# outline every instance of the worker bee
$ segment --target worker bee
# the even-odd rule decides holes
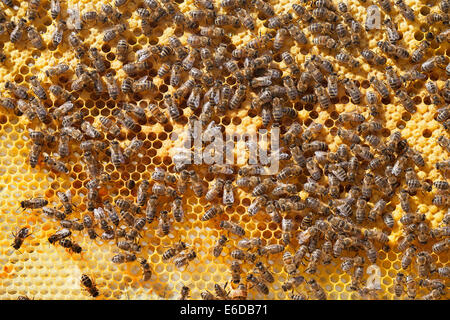
[[[297,100],[298,93],[296,88],[295,87],[294,82],[290,76],[287,76],[283,78],[283,84],[286,89],[286,93],[288,97],[291,101],[294,101],[296,98]]]
[[[442,65],[446,65],[448,62],[448,58],[442,55],[435,55],[424,62],[421,66],[422,73],[423,72],[428,73],[438,66]]]
[[[99,118],[99,121],[103,128],[107,130],[108,132],[109,133],[115,137],[117,137],[120,133],[120,129],[118,125],[112,120],[106,117],[103,117],[103,116]]]
[[[118,264],[126,263],[136,261],[137,258],[135,254],[133,253],[120,253],[118,254],[113,256],[111,260],[113,263]]]
[[[419,277],[427,277],[430,271],[431,261],[431,256],[428,252],[424,251],[420,251],[422,252],[417,253],[416,258],[417,269]]]
[[[358,68],[360,65],[359,61],[358,61],[351,56],[351,55],[346,52],[342,50],[336,55],[336,60],[341,63],[346,65],[352,68]]]
[[[439,275],[439,276],[444,278],[446,277],[448,278],[450,274],[450,267],[441,267],[437,269],[437,271]]]
[[[165,251],[162,256],[163,261],[166,261],[177,255],[179,253],[188,248],[188,246],[185,242],[181,241],[180,241]]]
[[[49,166],[51,169],[57,171],[55,172],[66,173],[66,175],[69,171],[69,169],[62,161],[56,160],[45,153],[43,153],[44,159],[43,159],[45,164]]]
[[[81,283],[89,293],[91,296],[95,298],[96,297],[99,295],[99,291],[96,286],[94,282],[85,274],[84,273],[81,277]]]
[[[249,275],[248,273],[246,280],[252,283],[254,283],[253,284],[261,294],[268,295],[269,293],[269,289],[265,283],[260,279],[251,273]]]
[[[281,57],[290,70],[292,75],[295,76],[299,74],[300,72],[300,70],[293,56],[288,52],[286,51],[281,54]]]
[[[389,97],[389,91],[385,83],[381,80],[379,80],[375,77],[371,77],[370,80],[371,85],[373,86],[375,90],[379,93],[382,99],[388,99]]]
[[[23,33],[23,32],[26,27],[26,23],[27,23],[26,19],[23,18],[22,17],[14,27],[10,34],[10,41],[13,43],[19,42],[21,40]]]
[[[4,88],[11,91],[14,95],[16,97],[20,99],[29,99],[29,97],[27,91],[28,91],[26,87],[22,86],[19,86],[9,81],[8,81],[6,82],[5,83]]]
[[[181,268],[188,265],[190,261],[194,260],[197,256],[195,251],[192,249],[186,252],[181,252],[178,256],[174,258],[173,262],[174,264],[177,268]]]
[[[148,107],[152,115],[159,123],[164,124],[168,122],[168,118],[167,117],[160,109],[156,104],[149,104],[149,106]]]
[[[406,4],[403,0],[398,0],[396,1],[395,2],[396,7],[397,5],[399,11],[406,19],[411,21],[415,21],[415,15],[413,9],[407,5]],[[390,0],[386,0],[384,1],[388,1]]]
[[[223,209],[221,206],[217,205],[212,205],[203,215],[201,218],[201,221],[206,221],[211,219],[218,215],[223,213]]]
[[[245,230],[239,225],[235,223],[227,221],[221,221],[220,224],[220,228],[222,228],[238,236],[244,236],[245,234]]]
[[[63,38],[63,32],[67,29],[67,25],[66,21],[62,20],[60,20],[56,23],[56,27],[52,35],[52,45],[56,48],[62,42]]]
[[[319,300],[326,300],[327,298],[327,296],[325,290],[318,284],[316,280],[312,279],[308,281],[307,282],[309,288],[312,292],[315,298]]]
[[[25,227],[23,228],[22,228],[15,234],[16,233],[12,233],[14,240],[11,246],[16,250],[19,250],[23,243],[25,239],[31,235],[30,230],[29,228]]]
[[[75,51],[75,57],[79,59],[81,59],[86,54],[86,50],[82,41],[78,36],[76,32],[75,33],[74,31],[69,34],[68,39],[70,45]]]
[[[89,50],[89,57],[95,69],[100,73],[102,73],[106,71],[106,68],[105,61],[101,54],[100,54],[98,49],[94,47],[91,47]],[[125,65],[124,67],[124,71],[126,72],[125,69]]]
[[[60,15],[61,11],[60,0],[51,0],[50,5],[50,12],[52,19],[56,20],[56,18]]]
[[[118,141],[114,140],[112,142],[111,140],[111,145],[110,149],[111,153],[111,160],[113,164],[117,167],[118,167],[125,163],[125,158],[123,154]]]
[[[273,283],[275,280],[273,275],[264,264],[260,261],[255,264],[255,269],[259,274],[264,281],[269,283]]]
[[[33,26],[29,26],[26,28],[27,32],[27,36],[32,46],[39,50],[43,50],[45,46],[44,42],[41,36]]]
[[[219,237],[214,247],[213,248],[212,252],[215,257],[219,257],[222,252],[223,248],[228,240],[224,235],[223,235]]]
[[[336,49],[338,45],[338,42],[331,37],[326,35],[322,35],[314,37],[312,43],[317,46],[321,47],[325,47],[329,49]]]
[[[435,243],[432,247],[432,251],[437,254],[439,254],[448,251],[450,247],[450,241],[449,239],[445,239],[445,240]]]
[[[396,91],[395,94],[399,99],[400,102],[407,112],[412,113],[412,114],[416,112],[416,109],[414,101],[411,99],[405,90],[400,89]]]
[[[260,255],[277,254],[283,252],[285,248],[285,246],[280,244],[271,244],[260,248],[258,248],[258,254]]]
[[[374,65],[384,65],[386,62],[387,61],[385,57],[375,54],[372,50],[368,49],[364,49],[361,51],[361,55],[369,64]]]
[[[142,280],[145,281],[146,281],[150,280],[152,273],[151,268],[149,263],[146,259],[142,258],[138,258],[138,261],[143,271],[143,276]]]
[[[120,24],[119,24],[107,29],[104,32],[103,41],[105,42],[109,42],[113,40],[119,35],[123,33],[127,28],[126,24],[122,24],[124,23]]]
[[[346,78],[341,82],[343,82],[345,89],[350,96],[352,100],[353,103],[358,104],[361,102],[361,93],[359,89],[353,81],[347,78]]]
[[[117,100],[119,93],[119,87],[115,78],[112,72],[108,72],[105,76],[106,81],[107,89],[109,95],[113,100]]]
[[[167,211],[161,211],[160,214],[158,226],[158,231],[160,235],[164,236],[169,234],[171,227],[171,223]]]
[[[398,272],[395,279],[394,284],[394,293],[396,297],[400,297],[403,295],[404,289],[405,280],[405,276],[402,272]]]
[[[68,229],[64,228],[56,232],[49,237],[48,240],[50,244],[53,244],[65,238],[70,236],[73,233]]]

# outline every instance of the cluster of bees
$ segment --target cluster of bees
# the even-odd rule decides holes
[[[447,254],[450,247],[450,216],[447,212],[441,226],[432,229],[424,214],[413,208],[410,197],[435,191],[433,204],[445,208],[450,204],[448,182],[443,180],[432,182],[419,178],[415,170],[424,168],[426,159],[396,131],[386,137],[383,133],[383,105],[391,103],[392,98],[410,114],[417,112],[408,88],[423,81],[430,100],[436,109],[436,119],[448,130],[450,122],[450,79],[439,88],[436,81],[427,80],[434,72],[450,75],[450,64],[447,55],[429,55],[431,41],[450,42],[449,28],[435,35],[430,32],[412,53],[406,49],[393,17],[394,8],[402,14],[396,18],[415,21],[415,12],[403,1],[377,1],[386,16],[381,26],[387,40],[377,42],[378,52],[365,48],[368,32],[351,13],[345,2],[335,3],[331,0],[304,1],[277,15],[271,4],[262,0],[195,0],[195,9],[183,13],[174,1],[145,0],[136,11],[143,34],[149,38],[157,25],[167,22],[187,34],[186,45],[174,34],[166,42],[146,46],[133,54],[124,36],[129,27],[122,12],[127,0],[117,0],[112,4],[101,4],[101,9],[81,12],[75,6],[62,13],[59,0],[51,0],[50,13],[56,27],[48,45],[33,25],[40,7],[40,0],[30,0],[26,18],[9,20],[4,10],[0,11],[1,29],[13,44],[24,40],[37,49],[56,48],[65,40],[73,50],[77,62],[73,71],[68,63],[59,63],[28,79],[28,86],[6,81],[0,104],[7,111],[26,118],[40,127],[31,131],[30,167],[45,167],[59,175],[69,174],[71,168],[66,160],[76,151],[80,153],[88,179],[85,200],[86,210],[79,219],[70,218],[74,211],[71,191],[57,192],[61,207],[53,207],[43,198],[26,199],[19,203],[23,209],[41,209],[44,215],[57,221],[62,228],[47,239],[79,255],[84,249],[72,239],[72,233],[86,230],[90,239],[114,240],[120,252],[110,259],[116,264],[137,262],[141,267],[144,281],[151,280],[152,266],[141,254],[140,240],[153,222],[157,224],[158,236],[167,237],[175,225],[185,223],[185,195],[190,193],[210,203],[199,220],[217,225],[221,233],[210,253],[219,258],[225,248],[230,249],[230,291],[216,283],[214,294],[206,290],[200,293],[203,299],[246,299],[248,289],[267,296],[275,279],[266,260],[280,256],[288,279],[280,286],[293,300],[326,299],[328,294],[315,278],[319,267],[342,259],[341,269],[351,275],[351,288],[363,298],[378,298],[377,290],[367,286],[363,278],[367,265],[377,263],[380,250],[389,251],[389,234],[397,223],[402,225],[402,234],[396,248],[402,255],[402,269],[395,278],[394,294],[416,299],[419,286],[429,290],[423,299],[439,299],[446,296],[445,280],[450,274],[448,266],[436,267],[431,254]],[[215,178],[208,184],[197,165],[177,164],[174,173],[158,168],[151,173],[151,179],[126,182],[129,189],[137,189],[135,199],[118,197],[113,201],[102,199],[99,190],[106,190],[111,178],[104,165],[110,163],[120,172],[143,151],[144,141],[136,137],[122,145],[118,137],[124,132],[138,133],[151,117],[160,124],[187,124],[189,134],[194,138],[193,123],[198,120],[205,130],[222,130],[214,121],[215,117],[233,113],[246,108],[257,113],[264,128],[282,128],[280,147],[277,151],[282,169],[276,174],[267,176],[264,165],[211,165],[208,171]],[[247,237],[243,226],[226,218],[226,208],[235,205],[237,188],[252,199],[246,213],[251,219],[269,219],[283,231],[279,243],[268,243],[263,239]],[[342,92],[349,96],[356,111],[340,113],[336,122],[337,134],[342,141],[334,153],[323,139],[324,125],[314,121],[300,123],[296,107],[300,105],[323,110],[331,110]],[[77,99],[83,91],[107,96],[116,104],[111,117],[100,116],[92,123],[78,106]],[[115,46],[115,57],[122,63],[123,79],[119,84],[118,70],[114,70],[99,49],[84,42],[79,31],[94,27],[104,30],[103,42]],[[194,246],[179,241],[163,252],[162,261],[183,269],[198,257]],[[385,81],[371,74],[365,96],[361,91],[359,82],[339,73],[335,65],[357,70],[363,62],[384,73]],[[429,26],[449,25],[449,0],[441,0],[437,9],[425,18]],[[170,88],[160,102],[155,99],[145,108],[138,104],[139,98],[152,95],[157,88],[151,76],[163,80]],[[301,48],[318,47],[334,59],[317,54],[307,54],[303,65],[298,64],[289,48],[295,45]],[[231,45],[231,35],[247,29],[256,35],[238,47]],[[101,294],[92,279],[84,273],[80,282],[93,298]],[[13,248],[18,250],[31,232],[26,226],[14,236]],[[394,197],[401,201],[402,217],[398,222],[392,216]],[[449,159],[434,164],[445,176],[450,169]],[[409,62],[407,71],[389,64],[387,60]],[[59,77],[71,75],[70,90],[59,84]],[[449,152],[450,139],[441,135],[437,142]],[[264,21],[265,33],[256,33],[256,16]],[[191,288],[183,286],[180,299],[188,299]],[[155,75],[148,74],[154,64],[161,64]],[[51,95],[55,104],[47,107]],[[432,242],[431,253],[424,246]],[[11,7],[11,1],[1,1]]]

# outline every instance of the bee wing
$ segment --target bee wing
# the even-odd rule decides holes
[[[148,75],[146,75],[142,77],[137,80],[138,83],[147,81],[148,77]]]
[[[72,199],[72,194],[70,189],[68,189],[65,194],[69,201],[70,203]]]

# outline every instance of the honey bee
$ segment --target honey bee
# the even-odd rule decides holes
[[[76,32],[72,31],[69,35],[69,43],[73,50],[74,48],[75,52],[75,57],[79,59],[81,59],[86,53],[86,49],[85,49],[82,41],[81,40],[78,36]]]
[[[61,10],[60,1],[58,0],[51,0],[50,5],[50,12],[52,19],[56,20],[56,19],[60,14]]]
[[[109,133],[115,137],[117,137],[120,133],[121,132],[119,126],[112,120],[108,118],[104,117],[100,117],[99,120],[99,121],[103,128],[107,130],[108,132]]]
[[[96,297],[99,295],[99,291],[94,282],[85,274],[84,273],[81,277],[81,283],[91,296],[95,298]]]
[[[213,218],[218,215],[223,213],[224,211],[222,207],[218,205],[212,205],[204,214],[201,218],[201,221],[207,221]]]
[[[449,239],[445,239],[445,240],[435,243],[432,247],[432,251],[437,254],[439,254],[448,251],[450,248],[450,241]]]
[[[138,261],[143,271],[143,276],[142,280],[145,281],[147,281],[151,279],[152,273],[150,265],[146,259],[142,258],[138,258]]]
[[[239,225],[232,222],[226,221],[221,221],[220,224],[220,228],[222,228],[238,236],[244,236],[245,234],[245,230]]]
[[[417,269],[419,277],[427,277],[430,271],[431,261],[431,256],[428,252],[424,251],[420,251],[422,252],[417,253],[416,258]]]
[[[389,97],[389,91],[386,85],[382,80],[378,80],[377,78],[373,77],[371,77],[370,80],[371,85],[373,86],[375,90],[379,93],[382,99],[388,99]]]
[[[411,55],[411,62],[413,63],[417,63],[421,61],[426,52],[426,51],[430,46],[430,41],[429,43],[426,39],[419,44],[419,45],[416,50],[415,49]]]
[[[290,70],[292,75],[295,76],[299,74],[300,72],[300,70],[293,56],[288,52],[286,51],[282,53],[281,56],[283,60]]]
[[[27,32],[27,36],[32,46],[39,50],[43,50],[45,47],[44,41],[43,40],[41,36],[33,26],[29,26],[26,28]]]
[[[407,112],[414,114],[416,111],[415,103],[414,102],[409,96],[406,91],[400,89],[396,91],[395,94],[399,99],[400,102]]]
[[[109,42],[113,40],[118,36],[122,34],[123,32],[127,30],[127,25],[122,23],[110,28],[106,29],[104,32],[103,41],[105,42]]]
[[[256,270],[264,281],[269,283],[273,283],[275,280],[273,275],[263,263],[259,261],[255,264]]]
[[[27,21],[23,18],[22,17],[14,27],[10,34],[10,41],[13,43],[19,42],[21,40],[23,33],[24,29],[25,31]]]
[[[318,284],[316,280],[312,279],[308,281],[307,282],[309,288],[312,292],[315,298],[319,300],[326,300],[327,298],[327,296],[325,290]]]
[[[358,61],[351,56],[351,55],[346,52],[342,50],[336,55],[336,60],[341,63],[346,65],[352,68],[358,68],[360,65],[359,61]]]
[[[118,264],[126,263],[136,261],[137,258],[135,254],[131,253],[120,253],[118,254],[113,256],[111,260],[113,263]]]
[[[123,164],[125,163],[125,158],[123,154],[118,141],[114,140],[112,141],[111,142],[110,150],[111,152],[111,160],[113,164],[117,167],[119,167]]]
[[[265,283],[260,279],[251,273],[247,275],[246,280],[252,283],[260,293],[264,295],[268,295],[269,293],[269,289]]]
[[[359,89],[353,81],[347,78],[345,78],[342,82],[344,85],[345,89],[350,96],[352,100],[353,103],[358,104],[361,102],[361,93]]]
[[[402,257],[401,262],[402,268],[405,270],[410,266],[414,257],[416,253],[417,249],[415,246],[411,245],[412,246],[408,247]]]
[[[70,236],[73,233],[68,229],[64,228],[51,235],[48,239],[49,243],[52,244],[53,244],[65,238]]]
[[[162,256],[163,261],[166,261],[177,255],[179,253],[188,248],[188,246],[185,242],[181,241],[180,241],[176,243],[176,244],[165,251]]]
[[[450,274],[450,267],[441,267],[437,269],[437,273],[438,271],[439,276],[443,277],[447,277],[448,278]]]
[[[395,279],[394,284],[394,292],[396,297],[400,297],[402,296],[404,292],[405,276],[403,273],[399,272],[398,272]]]
[[[411,21],[415,21],[415,14],[413,9],[407,5],[405,3],[403,0],[398,0],[396,1],[395,2],[396,7],[397,5],[399,11],[406,19]],[[428,19],[428,16],[427,17]]]
[[[115,78],[112,72],[108,72],[105,76],[107,89],[109,95],[113,100],[117,100],[119,93],[119,87]]]
[[[25,239],[31,235],[30,230],[30,229],[26,227],[22,227],[16,234],[14,233],[12,233],[14,240],[11,246],[16,250],[19,250],[23,243]]]
[[[194,260],[197,256],[195,251],[192,249],[186,252],[181,252],[178,256],[174,258],[173,262],[174,264],[177,268],[181,268],[188,265],[190,261]]]
[[[449,59],[442,55],[435,55],[424,62],[421,66],[421,71],[427,73],[431,72],[432,70],[438,66],[447,64]]]
[[[127,115],[122,112],[122,110],[118,109],[116,109],[112,111],[112,115],[115,116],[117,121],[121,124],[128,129],[132,131],[138,131],[138,125],[134,120],[134,119]]]
[[[450,233],[450,227],[446,226],[445,227],[441,227],[435,228],[430,230],[430,236],[434,239],[446,237],[448,237]]]
[[[364,49],[361,51],[361,55],[369,64],[374,65],[385,65],[386,61],[387,61],[385,57],[375,54],[372,50],[368,49]]]
[[[49,166],[51,169],[57,171],[55,172],[66,173],[66,175],[69,171],[69,169],[62,161],[56,160],[45,153],[43,153],[44,159],[43,159],[45,164]]]
[[[28,101],[29,97],[27,91],[29,90],[23,86],[19,86],[9,81],[7,81],[4,86],[4,88],[11,91],[14,95],[16,97],[20,99],[27,99]]]
[[[63,33],[66,29],[67,31],[67,26],[66,21],[62,20],[59,20],[56,25],[56,27],[52,35],[52,45],[56,48],[62,42],[63,38]]]
[[[158,226],[158,231],[160,235],[164,236],[169,234],[171,227],[171,223],[167,211],[161,211],[160,214]]]
[[[252,196],[257,197],[255,196],[260,196],[269,192],[269,190],[275,187],[275,182],[273,178],[265,178],[261,183],[256,186],[255,187],[252,192]]]

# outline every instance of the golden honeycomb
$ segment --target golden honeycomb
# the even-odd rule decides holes
[[[71,189],[76,207],[73,217],[80,218],[86,209],[85,200],[88,177],[79,161],[81,153],[74,146],[68,161],[71,168],[69,174],[57,174],[40,165],[33,169],[28,164],[31,143],[28,130],[38,128],[24,117],[19,117],[10,112],[2,112],[0,119],[0,204],[2,211],[0,218],[0,299],[16,299],[20,294],[36,299],[91,299],[79,282],[81,274],[87,274],[94,279],[100,291],[99,299],[177,299],[182,285],[191,287],[191,298],[198,300],[203,289],[214,293],[214,284],[224,285],[230,278],[229,266],[231,261],[230,253],[239,239],[232,234],[219,259],[209,254],[218,237],[222,234],[217,221],[199,221],[207,202],[189,193],[184,196],[185,222],[173,224],[173,230],[167,237],[161,238],[156,233],[157,223],[147,225],[141,243],[143,250],[140,256],[147,258],[151,265],[153,274],[150,281],[142,282],[141,268],[137,262],[117,265],[111,262],[111,257],[119,252],[113,241],[89,240],[85,230],[74,234],[73,239],[83,247],[83,254],[72,254],[60,246],[49,245],[47,237],[59,229],[58,223],[40,213],[41,210],[21,210],[19,201],[35,197],[45,197],[53,206],[58,204],[57,192]],[[387,137],[395,130],[400,129],[404,138],[424,156],[427,165],[418,172],[420,178],[432,181],[444,179],[441,172],[435,169],[435,163],[448,159],[448,153],[437,144],[437,137],[447,134],[442,125],[434,120],[436,109],[422,83],[408,89],[414,96],[418,112],[411,115],[393,98],[385,104],[383,135]],[[102,190],[102,197],[114,200],[119,196],[129,199],[136,196],[137,186],[131,191],[125,186],[128,180],[150,179],[151,172],[158,166],[173,172],[172,152],[180,145],[181,141],[169,139],[172,133],[181,134],[187,119],[192,112],[189,108],[184,108],[184,122],[161,125],[152,119],[141,125],[142,129],[139,133],[121,133],[120,142],[129,141],[136,135],[145,142],[136,160],[119,171],[110,163],[105,163],[105,170],[113,177],[107,188]],[[65,40],[56,50],[50,48],[40,51],[22,42],[15,44],[2,40],[2,49],[7,59],[0,67],[0,82],[10,81],[27,86],[29,77],[39,74],[47,90],[51,81],[41,73],[49,65],[64,61],[74,69],[76,64],[75,54]],[[448,26],[438,23],[427,29],[426,16],[437,9],[435,0],[404,0],[416,13],[416,22],[406,21],[394,6],[391,14],[403,38],[401,42],[411,53],[428,31],[437,34]],[[281,237],[281,228],[264,215],[249,217],[245,213],[253,198],[243,191],[237,190],[235,206],[226,209],[227,219],[241,224],[246,229],[246,237],[262,237],[266,243],[277,243]],[[140,3],[129,0],[125,6],[118,9],[128,18],[129,29],[123,35],[134,52],[150,44],[165,44],[174,33],[185,43],[189,33],[166,24],[153,28],[151,37],[143,36],[136,10]],[[336,133],[335,122],[339,113],[357,109],[367,117],[368,111],[352,104],[342,91],[333,112],[296,104],[300,123],[309,124],[312,120],[324,124],[324,138],[332,152],[342,142]],[[314,277],[327,292],[330,299],[360,299],[359,294],[349,288],[351,277],[339,268],[340,260],[334,259],[330,265],[322,266]],[[400,255],[395,246],[402,228],[396,223],[389,237],[390,252],[380,251],[377,263],[381,270],[381,282],[380,299],[394,299],[394,277],[400,269]],[[256,117],[247,100],[237,112],[228,111],[226,115],[214,118],[215,122],[239,133],[261,126],[261,117]],[[116,103],[106,95],[98,96],[83,90],[75,105],[88,112],[87,120],[97,124],[99,116],[109,116]],[[82,30],[81,34],[86,45],[99,47],[120,81],[126,76],[116,56],[115,41],[110,45],[103,43],[102,28],[93,27]],[[248,291],[248,299],[287,299],[289,294],[282,291],[281,285],[287,278],[280,255],[272,255],[265,260],[275,278],[268,295],[264,296],[253,290]],[[171,263],[163,262],[161,256],[167,247],[180,239],[193,245],[198,257],[184,269],[178,269]],[[369,74],[384,79],[383,70],[363,63],[360,68],[351,69],[335,64],[338,73],[359,81],[363,96],[368,86]],[[418,194],[411,198],[434,227],[438,226],[447,208],[432,205],[432,194]],[[50,1],[42,0],[38,17],[33,23],[47,44],[55,27],[49,13]],[[255,33],[242,28],[231,35],[232,45],[237,46],[248,41],[260,32],[266,32],[265,18],[259,16],[255,19],[257,27]],[[152,79],[158,89],[157,93],[138,97],[140,106],[147,107],[149,103],[161,103],[164,94],[173,89],[157,76]],[[333,60],[331,53],[309,44],[302,47],[292,46],[291,52],[299,64],[304,62],[307,54],[320,54]],[[348,7],[351,14],[364,26],[366,11],[373,1],[348,0]],[[14,232],[24,226],[30,226],[33,235],[26,239],[19,252],[11,247]],[[61,3],[64,17],[67,8],[78,3],[81,12],[93,9],[99,10],[101,2],[84,0],[78,1],[69,0]],[[385,33],[378,30],[363,33],[362,43],[375,50],[377,41],[385,39]],[[449,42],[440,43],[433,40],[425,60],[435,54],[450,56]],[[7,17],[24,17],[28,6],[28,2],[21,2],[18,11],[4,6]],[[284,0],[271,2],[276,12],[293,12],[290,1]],[[447,78],[444,71],[438,70],[429,75],[441,88]],[[390,204],[396,222],[402,216],[399,201],[396,196]],[[432,255],[437,267],[449,266],[448,254]],[[193,0],[176,0],[181,12],[194,8]],[[396,65],[401,70],[408,70],[408,63],[387,58],[387,65]],[[210,184],[214,177],[207,173],[207,166],[200,166],[200,173]],[[60,84],[70,91],[68,79],[60,76]],[[160,65],[154,64],[148,74],[155,75]],[[281,61],[282,72],[288,71],[286,65]],[[252,267],[245,265],[242,272],[250,271]],[[50,108],[54,101],[49,99],[45,103]],[[234,79],[230,76],[226,81],[234,85]],[[425,290],[419,289],[418,297],[424,295]],[[295,245],[289,251],[295,252]]]

